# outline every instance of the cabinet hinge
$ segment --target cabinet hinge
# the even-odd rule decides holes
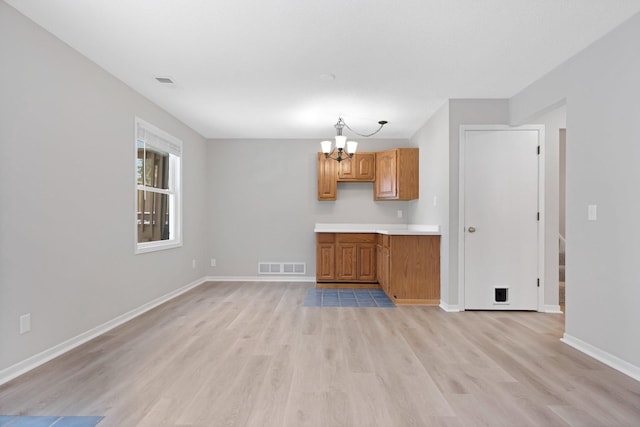
[[[537,221],[541,220],[540,219],[540,212],[537,212]]]
[[[540,280],[538,277],[537,282],[537,287],[540,287]]]
[[[537,153],[539,156],[540,152],[540,146],[537,146]]]

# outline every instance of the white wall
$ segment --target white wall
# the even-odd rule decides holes
[[[0,177],[0,372],[20,362],[204,276],[204,217],[206,145],[203,138],[5,4],[0,2]],[[134,255],[134,118],[136,114],[184,141],[184,247],[150,254]],[[19,315],[32,314],[32,332],[19,336]],[[192,270],[191,259],[199,261],[198,268]]]
[[[441,228],[441,293],[444,304],[448,304],[449,286],[449,203],[449,146],[450,142],[449,125],[449,102],[447,101],[421,128],[411,139],[412,143],[420,148],[420,190],[419,199],[410,203],[408,222],[419,224],[438,224]]]
[[[640,379],[640,341],[638,337],[640,289],[640,270],[636,267],[640,255],[639,222],[640,204],[637,189],[640,178],[640,137],[638,99],[640,92],[640,56],[637,42],[640,38],[640,13],[509,100],[512,123],[522,123],[565,98],[567,111],[567,212],[566,321],[565,338],[575,345],[582,345],[599,353],[601,358],[620,362]],[[587,221],[587,207],[590,203],[598,205],[598,221]]]
[[[407,217],[397,218],[396,211],[400,209],[406,213],[409,202],[391,201],[373,201],[373,183],[338,183],[337,201],[317,201],[317,153],[320,149],[319,140],[209,140],[207,147],[207,194],[208,212],[207,257],[216,259],[217,267],[208,267],[208,275],[221,277],[236,276],[249,277],[257,275],[258,262],[306,262],[308,280],[315,280],[315,236],[313,231],[315,223],[407,223]],[[411,146],[408,140],[361,139],[358,147],[359,151],[380,151],[390,148]]]

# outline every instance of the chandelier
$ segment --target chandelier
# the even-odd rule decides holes
[[[369,134],[361,134],[355,131],[347,125],[341,117],[339,117],[338,121],[334,126],[336,129],[335,144],[329,140],[322,141],[321,145],[325,158],[330,158],[339,162],[348,158],[352,158],[357,149],[357,142],[351,140],[347,141],[347,137],[342,134],[343,130],[345,127],[357,135],[364,137],[369,137],[375,135],[382,129],[384,125],[388,123],[387,121],[378,121],[379,127],[376,131]]]

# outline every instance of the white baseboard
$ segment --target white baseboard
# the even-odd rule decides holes
[[[640,382],[640,367],[636,366],[617,357],[601,349],[565,333],[561,341],[570,346],[617,370]]]
[[[561,314],[563,313],[561,309],[560,305],[543,305],[541,312],[548,313]]]
[[[315,277],[309,276],[285,276],[266,275],[262,276],[207,276],[206,281],[218,282],[227,281],[238,281],[261,282],[315,282],[316,281]]]
[[[154,308],[198,286],[206,282],[206,278],[202,278],[166,294],[138,307],[107,322],[39,353],[0,371],[0,385],[5,383],[49,361],[77,347]]]
[[[443,302],[441,302],[439,306],[441,309],[447,312],[458,312],[462,311],[459,306],[460,305],[450,305]]]
[[[559,305],[544,305],[540,311],[546,313],[550,313],[561,314],[563,313]],[[451,305],[441,302],[439,307],[446,312],[458,312],[465,311],[458,305]]]

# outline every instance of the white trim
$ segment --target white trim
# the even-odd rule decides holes
[[[189,284],[168,293],[100,325],[52,347],[0,371],[0,385],[5,383],[83,344],[117,327],[166,302],[206,282],[206,278],[201,278]]]
[[[640,367],[632,364],[623,360],[618,357],[568,334],[565,333],[561,341],[570,346],[586,354],[616,370],[640,382]]]
[[[207,276],[206,279],[207,281],[218,282],[224,282],[226,281],[237,282],[245,281],[254,282],[316,282],[315,276],[305,276],[303,277],[289,276],[224,276]]]
[[[439,306],[440,308],[446,312],[459,312],[464,310],[461,310],[459,305],[451,305],[441,302]]]
[[[179,247],[183,246],[182,242],[177,242],[174,240],[159,240],[161,241],[156,241],[137,243],[135,250],[135,254],[140,254],[152,252]]]
[[[544,203],[545,193],[545,171],[544,167],[545,155],[545,125],[524,125],[520,126],[498,125],[459,125],[459,157],[458,162],[459,172],[458,225],[458,306],[462,312],[465,306],[465,291],[464,286],[465,282],[464,243],[464,227],[465,221],[464,214],[465,210],[464,177],[464,160],[465,132],[477,130],[482,131],[495,130],[499,131],[524,130],[538,130],[538,144],[540,148],[540,154],[538,158],[538,207],[540,214],[540,218],[538,226],[538,276],[540,283],[538,294],[537,311],[542,312],[544,301],[544,267],[545,233],[545,207]]]
[[[545,313],[556,314],[561,314],[563,313],[561,309],[560,305],[550,305],[546,304],[542,306],[542,310],[539,310]]]

